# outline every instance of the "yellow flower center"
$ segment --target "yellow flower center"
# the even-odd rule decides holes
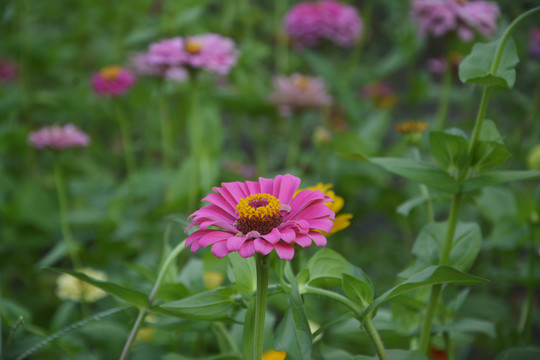
[[[120,66],[109,66],[101,69],[100,73],[103,78],[107,80],[113,80],[117,78],[119,74],[122,69]]]
[[[241,233],[246,234],[252,231],[257,231],[262,235],[270,233],[272,229],[280,225],[282,221],[282,216],[280,213],[282,205],[278,199],[270,194],[258,193],[241,199],[236,206],[236,212],[239,217],[235,224],[236,227]]]
[[[426,131],[429,127],[429,123],[422,121],[408,121],[395,125],[395,129],[399,132],[405,135],[408,134],[418,133],[422,133]]]
[[[298,88],[305,91],[308,87],[310,83],[310,79],[305,76],[299,76],[294,79],[294,85]]]
[[[196,41],[187,41],[185,45],[185,48],[187,52],[193,55],[199,54],[202,50],[202,44]]]

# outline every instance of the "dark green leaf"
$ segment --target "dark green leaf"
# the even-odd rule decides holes
[[[352,276],[344,273],[342,276],[342,286],[346,296],[353,301],[359,304],[363,307],[367,307],[373,300],[373,293],[374,293],[372,284],[370,280],[363,279]]]
[[[536,360],[540,358],[540,348],[531,346],[529,347],[520,347],[516,348],[508,349],[499,354],[494,360]]]
[[[138,307],[149,307],[148,296],[138,291],[123,287],[113,283],[99,280],[90,277],[82,273],[68,270],[53,268],[44,268],[46,269],[61,273],[65,273],[73,276],[78,279],[88,283],[97,287],[104,291],[125,301],[128,303]]]
[[[489,282],[488,280],[475,276],[464,273],[450,266],[443,265],[441,266],[430,266],[423,271],[415,275],[389,290],[374,300],[372,304],[364,311],[364,316],[375,310],[386,301],[410,291],[424,286],[428,286],[438,284],[445,284],[472,285],[483,284]]]
[[[312,344],[312,336],[305,312],[303,303],[298,288],[298,278],[292,285],[288,303],[289,305],[288,311],[276,330],[274,346],[276,350],[284,350],[291,359],[311,360]]]
[[[453,174],[457,174],[460,168],[465,165],[467,159],[468,147],[468,143],[466,138],[462,136],[440,131],[432,131],[429,135],[430,145],[432,154],[441,168]]]
[[[164,310],[165,312],[177,317],[191,319],[202,319],[206,320],[227,318],[235,303],[234,292],[233,288],[229,287],[224,287],[201,293],[176,301],[160,305],[158,309]]]
[[[465,83],[478,83],[487,86],[500,86],[512,88],[515,82],[516,74],[515,68],[519,61],[516,46],[514,40],[510,37],[506,43],[500,63],[495,73],[490,72],[494,60],[497,49],[501,39],[488,43],[481,43],[475,44],[470,54],[464,58],[459,67],[459,76],[461,81]]]
[[[478,145],[474,154],[473,161],[471,165],[477,172],[481,172],[489,169],[497,167],[503,164],[511,156],[506,146],[498,142],[492,141],[479,141]]]
[[[247,258],[243,258],[236,252],[231,252],[227,257],[232,270],[234,276],[234,280],[239,293],[245,298],[249,297],[255,292],[256,286],[256,270],[255,261],[253,257]]]
[[[494,171],[490,172],[484,173],[472,178],[466,180],[462,187],[462,191],[466,192],[482,188],[488,186],[496,186],[504,183],[509,182],[520,180],[533,179],[540,177],[540,171]]]

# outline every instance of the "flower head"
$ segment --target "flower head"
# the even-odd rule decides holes
[[[500,13],[499,9],[496,3],[481,0],[475,1],[445,0],[416,0],[412,1],[411,18],[418,24],[420,35],[423,37],[430,35],[436,37],[440,37],[450,32],[455,31],[461,40],[468,42],[472,41],[474,37],[474,32],[477,31],[486,37],[492,36],[496,30],[496,21]]]
[[[406,121],[395,125],[395,129],[399,132],[404,135],[407,141],[411,145],[418,145],[421,141],[422,137],[422,133],[426,131],[429,127],[429,123],[422,121]]]
[[[186,60],[187,55],[184,51],[184,40],[180,37],[176,37],[174,38],[166,39],[150,44],[147,59],[148,63],[155,66],[166,67],[174,67],[183,64]]]
[[[252,257],[255,252],[266,255],[275,249],[279,257],[284,260],[291,260],[294,255],[294,244],[304,247],[310,246],[313,242],[318,246],[326,246],[326,237],[319,231],[328,232],[332,229],[335,213],[324,203],[331,202],[331,198],[319,191],[305,190],[295,195],[301,180],[293,175],[279,175],[273,179],[261,178],[257,181],[222,183],[222,187],[215,187],[213,192],[202,200],[211,203],[191,214],[192,223],[188,228],[198,225],[200,229],[189,235],[186,244],[193,252],[199,248],[212,245],[212,253],[219,258],[236,251],[243,257]]]
[[[326,86],[322,78],[306,76],[296,73],[289,77],[283,76],[278,76],[274,79],[273,86],[273,91],[269,98],[271,102],[279,106],[281,115],[288,115],[295,110],[310,108],[315,108],[330,105],[333,100],[326,90]]]
[[[334,225],[329,233],[331,235],[350,226],[350,219],[354,216],[348,213],[342,214],[337,213],[343,208],[344,204],[344,199],[336,194],[332,189],[333,185],[331,184],[326,184],[318,183],[315,185],[304,188],[304,190],[318,190],[332,199],[332,202],[325,203],[336,215]]]
[[[11,82],[17,77],[17,73],[18,67],[16,63],[10,60],[0,57],[0,83],[6,84]]]
[[[72,147],[85,147],[89,144],[90,140],[87,135],[72,124],[68,124],[64,126],[56,125],[43,128],[37,131],[29,133],[28,140],[32,146],[38,149],[42,149],[48,147],[57,150],[61,150]]]
[[[99,95],[114,97],[125,93],[131,88],[135,81],[135,76],[130,71],[119,66],[109,66],[103,68],[92,76],[92,86],[95,92]]]
[[[529,38],[529,52],[533,57],[540,58],[540,29],[536,28],[534,28],[530,31]]]
[[[61,274],[57,279],[57,289],[56,293],[59,298],[65,300],[69,300],[80,301],[88,303],[94,302],[106,296],[108,294],[100,289],[90,284],[76,278],[68,274]],[[99,280],[107,280],[107,276],[104,272],[88,268],[84,268],[77,271]]]
[[[373,82],[368,84],[361,89],[361,94],[365,99],[373,101],[377,108],[390,108],[394,107],[397,101],[397,98],[391,86],[386,83],[380,82]]]
[[[329,40],[340,46],[347,47],[354,45],[359,38],[363,27],[363,22],[358,12],[354,7],[332,0],[324,0],[316,2],[303,2],[296,5],[287,13],[284,20],[286,31],[298,46],[303,47],[313,46],[323,39]]]
[[[205,286],[205,288],[209,290],[214,289],[220,286],[223,282],[225,278],[225,277],[222,272],[214,271],[207,271],[203,273],[203,282]]]
[[[195,68],[200,68],[223,75],[228,73],[232,67],[236,64],[239,53],[235,46],[235,43],[230,39],[217,34],[205,34],[186,38],[183,50],[185,56],[185,65]]]
[[[262,360],[285,360],[286,356],[287,355],[285,351],[281,351],[269,350],[265,352],[262,357]]]

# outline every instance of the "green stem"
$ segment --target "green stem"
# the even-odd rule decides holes
[[[128,354],[135,339],[139,329],[142,324],[145,317],[153,303],[155,297],[163,279],[168,268],[172,262],[185,248],[186,239],[180,243],[174,248],[166,259],[161,268],[155,283],[148,298],[148,308],[140,308],[138,315],[129,335],[119,359],[119,360],[123,360],[127,359]]]
[[[116,112],[116,116],[118,120],[121,134],[124,151],[125,162],[126,166],[126,171],[129,178],[135,173],[136,169],[135,161],[131,139],[130,132],[130,128],[129,123],[121,110],[117,104],[115,107]]]
[[[485,87],[483,91],[477,115],[473,132],[469,145],[468,158],[468,162],[466,168],[461,172],[460,177],[460,182],[466,178],[468,170],[474,158],[474,155],[477,147],[483,124],[489,100],[491,93],[492,87]]]
[[[445,350],[447,355],[447,359],[450,360],[455,360],[455,355],[453,350],[452,349],[452,344],[450,334],[448,331],[445,331],[443,335],[444,336],[445,346]]]
[[[452,81],[452,68],[450,64],[448,64],[447,68],[444,74],[443,78],[441,94],[439,99],[439,103],[437,113],[435,128],[437,130],[442,130],[447,117],[449,102],[449,98]]]
[[[173,132],[168,109],[168,100],[164,90],[161,94],[160,111],[160,119],[161,139],[161,143],[163,162],[163,166],[166,171],[170,171],[172,168],[173,139],[172,138]]]
[[[67,193],[61,166],[58,159],[57,160],[54,169],[55,180],[56,184],[59,205],[61,230],[66,246],[74,268],[76,269],[81,268],[81,262],[78,253],[78,248],[72,234],[69,224],[68,214]]]
[[[214,323],[214,327],[217,331],[223,338],[232,351],[233,352],[239,352],[239,350],[236,344],[223,324],[219,322],[215,322],[217,323]]]
[[[372,321],[372,313],[369,313],[364,319],[363,324],[374,346],[378,356],[380,360],[386,360],[388,359],[386,355],[382,341]]]
[[[334,300],[344,305],[353,311],[357,317],[362,315],[364,309],[357,305],[353,302],[347,298],[339,294],[332,291],[306,285],[301,287],[301,293],[309,295],[318,295],[326,297]]]
[[[536,230],[533,224],[531,231],[531,240],[530,244],[528,265],[527,286],[527,296],[522,315],[519,324],[519,333],[523,335],[527,344],[529,345],[531,340],[532,322],[532,314],[534,298],[535,286],[534,271],[535,273],[535,264],[537,256],[537,249],[535,245],[536,241]]]
[[[427,186],[423,184],[419,184],[419,186],[421,193],[426,199],[425,206],[426,204],[426,212],[428,220],[429,223],[433,223],[435,221],[434,214],[431,197]],[[414,146],[413,145],[412,150],[413,158],[417,161],[421,161],[421,156],[418,147]]]
[[[254,325],[254,339],[255,343],[253,347],[252,358],[251,360],[258,360],[262,359],[263,349],[264,329],[265,321],[267,297],[268,291],[269,269],[269,265],[270,259],[269,255],[262,255],[257,253],[256,260],[257,282]]]

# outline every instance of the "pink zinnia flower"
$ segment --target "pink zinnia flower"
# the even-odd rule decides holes
[[[529,49],[529,53],[533,56],[539,58],[540,58],[540,29],[536,28],[533,28],[530,32]]]
[[[303,2],[296,5],[286,14],[284,21],[286,31],[296,44],[302,47],[306,47],[316,45],[320,40],[325,39],[329,40],[341,46],[348,47],[354,45],[360,36],[363,26],[362,20],[357,10],[352,6],[340,3],[333,0],[323,0],[316,2]]]
[[[423,38],[428,35],[432,35],[438,37],[442,36],[452,31],[456,31],[460,39],[467,42],[471,41],[474,37],[474,31],[480,32],[483,36],[490,37],[496,32],[496,20],[500,13],[499,9],[496,3],[481,0],[477,1],[451,0],[416,0],[412,2],[411,17],[418,25],[420,34]]]
[[[92,86],[95,92],[99,95],[112,97],[120,95],[128,91],[135,82],[135,76],[129,71],[119,66],[107,66],[92,76]]]
[[[38,149],[42,149],[48,147],[57,150],[61,150],[72,147],[87,147],[90,141],[87,135],[72,124],[68,124],[63,127],[58,125],[48,126],[29,134],[28,140],[32,146]]]
[[[0,57],[0,83],[4,83],[5,84],[9,83],[14,80],[17,76],[17,64],[14,62],[4,58]]]
[[[332,98],[328,93],[323,79],[318,77],[310,77],[295,73],[290,77],[282,76],[278,76],[274,79],[273,86],[273,91],[269,98],[271,102],[279,106],[281,114],[285,116],[295,110],[320,107],[332,104]]]
[[[206,34],[186,38],[185,45],[183,50],[185,54],[185,64],[194,68],[200,68],[220,74],[227,74],[236,63],[239,53],[236,49],[235,44],[231,39],[215,34]]]
[[[273,179],[260,178],[256,181],[222,183],[222,187],[213,188],[214,192],[202,200],[211,203],[191,214],[192,224],[187,228],[198,225],[199,229],[187,237],[186,247],[191,246],[192,253],[201,247],[212,245],[211,252],[219,258],[236,251],[243,257],[252,257],[255,252],[266,255],[275,249],[279,257],[284,260],[291,260],[294,255],[294,244],[304,247],[310,246],[313,242],[318,246],[326,246],[326,237],[319,231],[328,232],[332,229],[335,214],[325,203],[332,202],[331,198],[325,195],[320,191],[304,190],[295,195],[301,180],[293,175],[279,175]]]
[[[180,37],[174,37],[176,38],[167,39],[154,43],[149,46],[148,56],[147,60],[151,65],[166,67],[182,65],[186,60],[186,55],[184,51],[184,40]]]

